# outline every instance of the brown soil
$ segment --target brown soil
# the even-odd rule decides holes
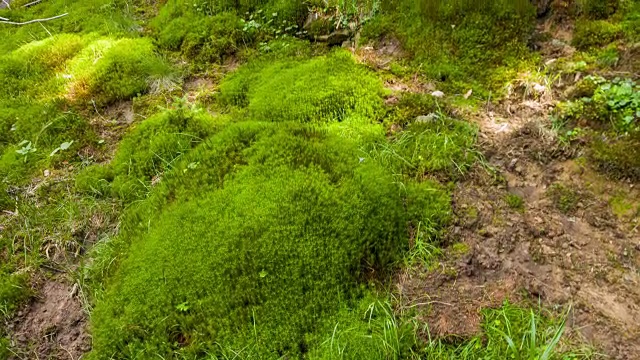
[[[610,201],[615,194],[623,194],[626,200],[637,207],[640,202],[640,197],[633,184],[608,180],[578,161],[566,160],[580,155],[580,147],[561,146],[548,129],[548,106],[541,103],[533,107],[527,100],[518,104],[506,102],[496,110],[473,115],[481,130],[481,147],[489,165],[496,173],[478,167],[465,181],[458,184],[454,194],[454,207],[457,220],[446,239],[449,244],[462,243],[470,250],[462,255],[451,250],[435,270],[419,268],[409,269],[398,277],[397,295],[400,308],[417,308],[419,318],[430,325],[431,335],[466,337],[480,332],[480,308],[499,306],[506,299],[515,302],[540,299],[548,309],[572,307],[569,317],[569,339],[585,341],[615,359],[637,359],[640,352],[640,238],[637,225],[630,227],[630,217],[612,214]],[[560,205],[554,193],[560,183],[575,199],[570,209]],[[505,200],[510,193],[524,199],[524,209],[511,209]]]
[[[90,349],[90,337],[86,332],[87,317],[81,305],[76,288],[58,280],[48,280],[41,287],[37,297],[27,308],[20,312],[13,323],[9,325],[12,335],[12,341],[16,348],[21,349],[21,353],[15,354],[15,359],[44,359],[77,360]]]

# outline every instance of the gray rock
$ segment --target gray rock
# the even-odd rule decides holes
[[[415,122],[420,123],[431,123],[437,121],[439,118],[438,114],[434,113],[431,113],[427,115],[423,115],[416,117]]]

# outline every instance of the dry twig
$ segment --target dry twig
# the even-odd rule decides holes
[[[49,18],[41,19],[36,19],[24,22],[14,22],[6,20],[4,20],[0,21],[0,24],[21,25],[25,25],[35,23],[39,23],[57,19],[68,15],[68,13],[67,13]]]

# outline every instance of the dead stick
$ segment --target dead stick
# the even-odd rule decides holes
[[[0,21],[0,24],[22,25],[26,25],[28,24],[35,23],[44,22],[57,19],[68,15],[68,13],[67,13],[49,18],[43,19],[36,19],[25,22],[19,23],[20,22],[4,21]]]
[[[25,7],[29,7],[37,4],[43,1],[41,0],[38,0],[31,2],[24,5],[22,6]]]
[[[9,21],[9,19],[2,17],[0,17],[0,20],[3,21]]]

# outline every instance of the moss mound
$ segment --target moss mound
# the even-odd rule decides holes
[[[144,39],[122,39],[118,40],[104,39],[93,42],[79,53],[68,65],[71,80],[68,85],[67,98],[86,102],[91,100],[100,105],[105,105],[115,101],[130,98],[138,94],[148,91],[153,81],[170,75],[170,68],[156,56],[152,41]]]
[[[296,59],[270,60],[257,61],[237,71],[222,83],[220,100],[223,104],[234,105],[246,108],[249,117],[263,121],[282,121],[315,122],[340,121],[352,117],[375,119],[381,115],[383,90],[381,81],[355,62],[350,53],[342,51],[337,51],[327,55],[305,60]]]
[[[64,64],[79,52],[86,44],[85,38],[76,35],[64,34],[55,36],[39,41],[33,41],[6,55],[0,57],[0,81],[3,85],[0,89],[0,96],[6,99],[22,97],[41,97],[56,93],[62,79],[56,76],[56,72],[64,69]]]
[[[46,6],[36,6],[22,7],[26,4],[32,2],[27,0],[12,0],[10,9],[0,9],[0,17],[8,18],[13,21],[20,22],[52,17],[67,13],[68,15],[53,21],[46,22],[45,27],[36,22],[25,26],[4,25],[0,26],[0,36],[3,40],[0,44],[0,55],[5,54],[20,47],[26,43],[50,38],[52,34],[83,34],[96,33],[102,35],[115,36],[133,33],[137,31],[132,14],[139,7],[145,4],[133,4],[125,0],[88,0],[80,1],[52,0],[47,2]]]
[[[273,125],[243,123],[221,132],[205,143],[195,154],[229,153],[221,144],[239,144],[225,139],[243,132],[251,133],[253,138],[235,159],[235,165],[216,164],[210,167],[202,163],[191,172],[178,171],[165,187],[176,200],[164,206],[161,215],[151,216],[148,231],[138,232],[105,297],[94,312],[94,359],[115,354],[126,357],[158,354],[162,356],[177,351],[183,354],[220,353],[221,349],[256,348],[263,358],[303,355],[315,344],[313,339],[329,330],[333,318],[342,306],[358,299],[364,290],[359,286],[371,273],[384,274],[407,245],[407,213],[403,205],[403,196],[389,175],[370,159],[360,160],[355,143],[309,127],[288,123]],[[224,186],[202,190],[190,183],[191,192],[185,196],[174,190],[172,183],[184,183],[180,178],[196,178],[205,183],[212,174],[222,175]],[[433,211],[447,211],[442,201],[435,201]],[[428,205],[419,214],[428,217]],[[429,186],[425,191],[441,191]],[[138,221],[148,224],[142,216]]]

